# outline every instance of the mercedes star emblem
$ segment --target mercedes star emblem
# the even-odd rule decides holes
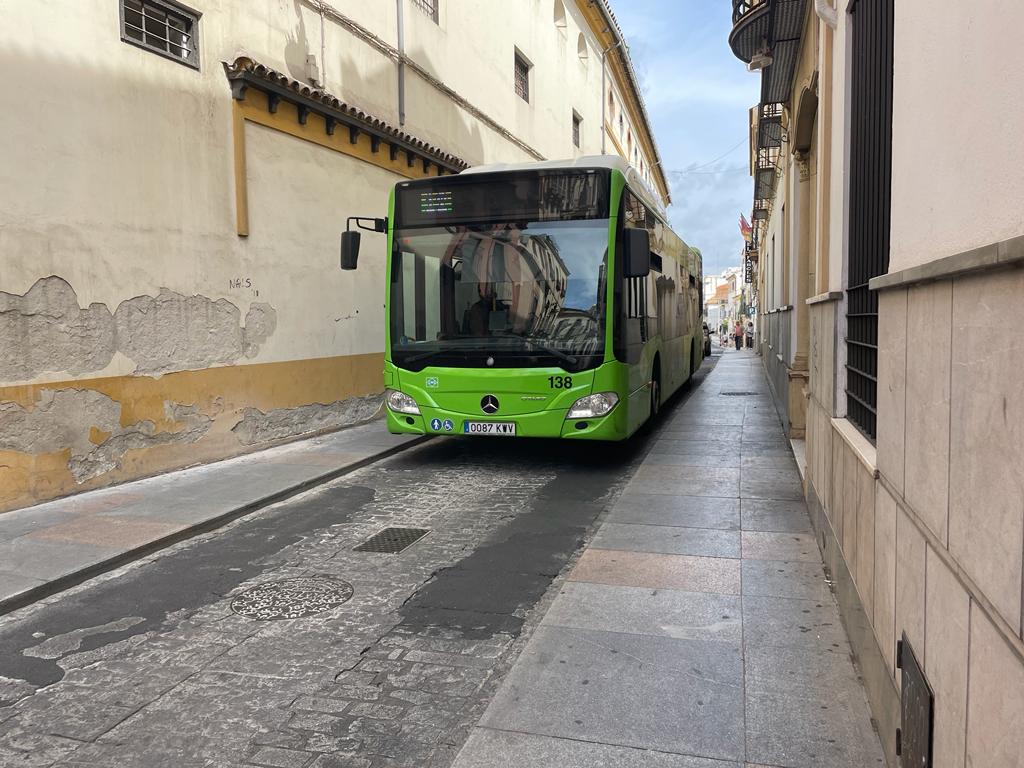
[[[483,397],[481,401],[481,408],[484,413],[491,414],[497,413],[499,409],[499,400],[493,395],[488,394]]]

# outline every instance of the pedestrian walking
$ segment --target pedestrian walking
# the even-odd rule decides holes
[[[740,350],[742,345],[744,333],[743,326],[741,322],[737,321],[734,329],[735,345],[736,351]]]
[[[746,347],[753,349],[754,331],[754,327],[752,321],[748,320],[747,323],[746,330],[747,334],[746,339]]]

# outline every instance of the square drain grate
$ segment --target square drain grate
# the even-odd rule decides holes
[[[428,533],[428,529],[411,528],[389,527],[376,534],[361,544],[355,547],[355,551],[364,552],[389,553],[395,554],[403,551]]]

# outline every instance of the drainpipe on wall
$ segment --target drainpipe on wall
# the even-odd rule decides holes
[[[831,0],[815,0],[815,10],[820,19],[828,25],[831,29],[836,29],[838,20],[837,10],[832,4]]]
[[[606,138],[607,134],[606,123],[606,117],[607,101],[605,92],[606,90],[606,69],[605,62],[607,53],[613,49],[621,46],[624,41],[620,41],[609,46],[602,51],[601,56],[602,77],[601,100],[601,134],[602,138],[601,147],[601,154],[606,154]]]
[[[397,12],[397,38],[398,60],[397,67],[398,85],[398,107],[399,125],[404,127],[405,121],[405,66],[404,62],[405,58],[404,39],[404,0],[396,0]]]

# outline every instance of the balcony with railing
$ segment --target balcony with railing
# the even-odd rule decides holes
[[[769,30],[771,0],[732,0],[733,12],[732,16],[733,30],[730,35],[729,42],[734,54],[748,64],[767,39]]]
[[[808,9],[806,0],[731,0],[733,11],[733,29],[729,38],[730,46],[737,57],[762,73],[760,104],[757,108],[757,124],[753,150],[754,201],[752,219],[755,223],[768,219],[779,176],[779,165],[783,141],[783,114],[785,105],[790,99],[802,34]]]
[[[729,37],[729,44],[735,55],[752,69],[762,71],[762,103],[775,103],[788,101],[808,7],[807,0],[731,0],[733,12],[733,28]]]

